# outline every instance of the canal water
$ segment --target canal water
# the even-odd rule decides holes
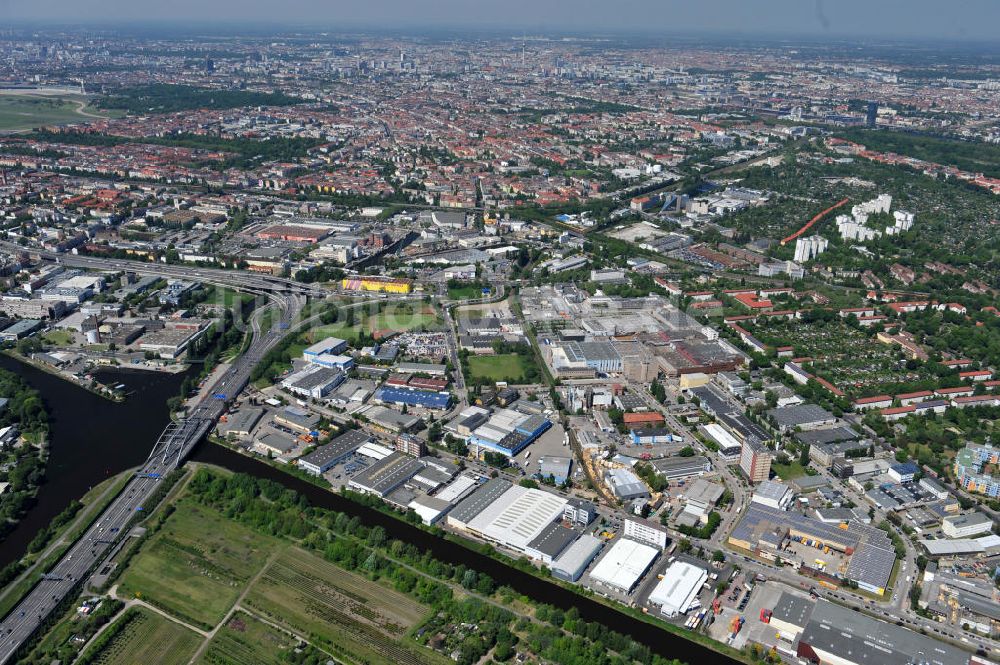
[[[125,383],[129,396],[125,403],[115,403],[95,395],[60,378],[0,354],[0,367],[16,372],[43,396],[50,416],[50,455],[46,478],[37,502],[11,533],[0,544],[0,567],[22,556],[32,538],[75,499],[106,478],[142,463],[170,418],[165,401],[178,392],[184,376],[132,370],[106,370],[98,376],[104,383]],[[660,655],[687,663],[737,663],[733,660],[596,601],[507,566],[495,560],[297,478],[265,464],[217,445],[201,442],[192,455],[193,460],[276,481],[304,495],[313,505],[357,516],[368,525],[381,525],[394,537],[431,551],[440,560],[473,568],[531,598],[565,610],[576,608],[584,620],[596,621],[633,638]]]
[[[142,463],[148,455],[155,441],[170,419],[165,400],[179,392],[184,375],[139,370],[109,369],[95,373],[99,380],[114,385],[123,382],[129,395],[124,403],[112,402],[54,375],[0,353],[0,366],[19,375],[42,396],[50,418],[50,453],[45,479],[36,502],[18,524],[0,543],[0,567],[20,558],[35,535],[75,499],[79,499],[93,486],[113,475]]]

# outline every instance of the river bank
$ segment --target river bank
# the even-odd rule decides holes
[[[44,483],[40,487],[35,501],[18,523],[0,542],[0,568],[20,559],[26,551],[29,543],[75,500],[109,477],[140,464],[146,459],[156,439],[169,421],[166,400],[178,394],[184,375],[134,371],[114,368],[95,370],[95,375],[103,382],[126,385],[129,394],[125,402],[115,402],[95,394],[74,383],[6,354],[0,354],[0,367],[15,373],[40,394],[49,417],[48,454]]]

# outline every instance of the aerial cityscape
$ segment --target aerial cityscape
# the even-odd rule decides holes
[[[174,25],[113,0],[97,2],[111,23],[57,0],[12,6],[14,19],[0,33],[0,663],[421,665],[511,663],[595,664],[984,665],[1000,662],[1000,57],[995,30],[1000,10],[972,0],[953,22],[923,0],[893,10],[854,2],[813,7],[745,17],[733,0],[705,3],[733,9],[712,32],[710,11],[662,9],[640,15],[587,6],[554,28],[571,3],[540,1],[536,23],[501,22],[495,6],[462,28],[448,0],[420,20],[411,2],[359,9],[341,24],[310,0],[246,12],[246,24],[226,22],[227,0],[198,9],[182,2]]]

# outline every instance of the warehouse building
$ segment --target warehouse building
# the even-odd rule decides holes
[[[448,515],[447,519],[448,525],[454,528],[465,530],[469,530],[469,523],[490,505],[497,501],[504,493],[512,487],[512,483],[501,478],[492,478],[463,499]]]
[[[526,552],[529,544],[550,524],[562,516],[567,500],[555,494],[541,490],[518,485],[511,487],[467,523],[466,529],[477,534],[485,539],[519,552]]]
[[[307,472],[318,476],[324,474],[331,468],[335,466],[368,442],[372,441],[372,436],[361,430],[350,430],[339,436],[298,460],[298,465]]]
[[[690,457],[676,456],[653,460],[651,463],[657,473],[664,476],[667,480],[676,481],[701,475],[712,470],[712,465],[710,459],[704,456],[695,455]]]
[[[804,626],[797,645],[796,655],[816,663],[836,663],[840,665],[856,665],[926,663],[930,665],[969,665],[970,653],[902,627],[874,619],[862,613],[825,601],[817,601],[812,610],[810,619]]]
[[[545,564],[549,565],[578,538],[579,533],[557,522],[553,522],[544,527],[541,531],[525,548],[525,552],[528,556]]]
[[[339,370],[315,365],[311,365],[292,374],[281,382],[281,386],[290,392],[299,396],[314,399],[322,399],[331,392],[345,380],[346,375]]]
[[[544,415],[538,414],[529,415],[510,409],[501,409],[494,413],[486,423],[475,429],[465,442],[477,455],[487,450],[500,453],[510,457],[515,456],[533,442],[543,433],[551,427],[551,423]]]
[[[661,551],[653,547],[628,539],[619,539],[598,562],[590,572],[590,579],[597,584],[605,586],[617,592],[629,594],[648,571]]]
[[[708,578],[707,570],[683,561],[675,561],[666,570],[649,597],[650,602],[660,606],[660,610],[663,615],[670,617],[685,613],[694,605],[702,586]]]
[[[264,415],[264,409],[259,407],[249,407],[240,409],[234,413],[227,416],[224,422],[220,420],[216,428],[218,433],[222,436],[232,436],[238,438],[245,438],[249,437],[254,428]]]
[[[761,483],[755,488],[752,496],[752,502],[757,503],[779,510],[787,510],[791,504],[794,498],[794,493],[791,488],[780,482],[767,480]]]
[[[430,409],[447,409],[451,402],[451,395],[447,393],[432,392],[385,385],[375,392],[375,399],[387,404],[392,404],[400,406],[419,407]]]
[[[544,456],[539,458],[539,468],[538,475],[543,479],[550,479],[557,484],[562,484],[569,478],[572,464],[572,458],[559,456]]]
[[[809,403],[770,409],[767,413],[781,432],[789,432],[797,427],[803,430],[815,429],[827,425],[833,425],[837,420],[836,416],[817,405]]]
[[[964,538],[991,533],[993,526],[993,520],[981,512],[973,512],[969,514],[945,516],[942,521],[942,532],[950,538]]]
[[[383,499],[408,481],[424,468],[423,464],[414,458],[398,452],[393,451],[388,455],[352,478],[348,485],[350,489],[366,494],[371,494]]]
[[[638,498],[647,498],[650,496],[649,489],[634,472],[629,469],[623,468],[607,469],[604,473],[604,480],[616,497],[622,501],[626,501]]]
[[[566,548],[552,563],[550,567],[553,577],[564,581],[577,582],[600,552],[604,542],[595,536],[584,534]]]
[[[329,337],[315,343],[303,350],[302,354],[305,359],[314,358],[326,354],[339,354],[346,350],[348,344],[345,340],[334,337]]]
[[[829,524],[793,511],[783,511],[752,502],[732,531],[728,540],[729,544],[769,560],[782,559],[796,566],[804,563],[787,549],[794,543],[821,550],[828,548],[851,557],[842,577],[855,582],[864,590],[880,595],[884,593],[895,561],[894,547],[886,532],[853,519],[845,524]]]

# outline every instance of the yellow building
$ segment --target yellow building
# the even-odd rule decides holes
[[[374,292],[382,292],[400,294],[409,294],[412,290],[412,282],[408,280],[392,278],[368,277],[350,277],[342,279],[342,288],[346,290]]]

